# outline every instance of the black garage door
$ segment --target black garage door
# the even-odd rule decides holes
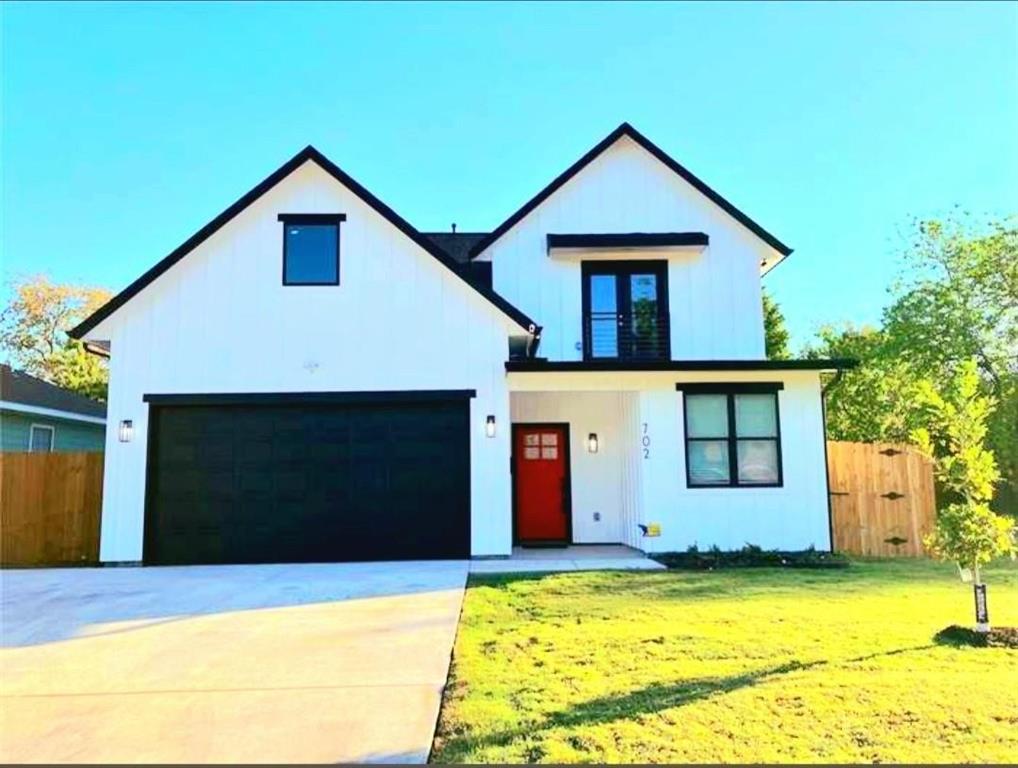
[[[285,396],[239,396],[233,400],[217,401],[205,396],[150,396],[150,430],[144,559],[151,564],[309,562],[468,557],[470,544],[469,469],[469,402],[466,398],[419,393],[408,401],[386,401],[380,393],[341,398]]]

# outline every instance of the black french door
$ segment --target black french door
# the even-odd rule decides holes
[[[582,262],[583,297],[584,359],[620,359],[627,360],[670,358],[670,332],[668,318],[667,261],[594,261]]]

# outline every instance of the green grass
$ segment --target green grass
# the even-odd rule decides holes
[[[849,569],[830,571],[747,570],[715,572],[604,572],[471,578],[432,757],[437,762],[1009,762],[1018,760],[1018,650],[939,644],[933,637],[947,625],[972,623],[972,593],[952,567],[924,561],[855,561]],[[993,624],[1018,626],[1018,569],[1011,563],[986,570]]]

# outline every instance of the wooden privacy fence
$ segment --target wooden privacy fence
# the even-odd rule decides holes
[[[17,453],[0,453],[0,566],[25,566],[93,564],[98,562],[103,466],[103,453]]]
[[[935,520],[935,498],[932,463],[912,447],[892,444],[829,441],[827,445],[834,549],[845,553],[870,556],[903,556],[920,557],[925,555],[922,539],[933,527]]]

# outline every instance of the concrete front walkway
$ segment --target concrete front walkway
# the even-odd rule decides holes
[[[322,762],[425,761],[429,751],[456,630],[467,572],[466,562],[159,568],[73,569],[0,572],[2,599],[0,665],[0,759],[4,762],[264,762],[281,763]]]
[[[642,552],[623,545],[573,545],[565,547],[552,547],[532,548],[514,547],[512,555],[508,558],[480,560],[471,561],[470,573],[512,573],[599,570],[660,570],[666,567],[649,558]]]

